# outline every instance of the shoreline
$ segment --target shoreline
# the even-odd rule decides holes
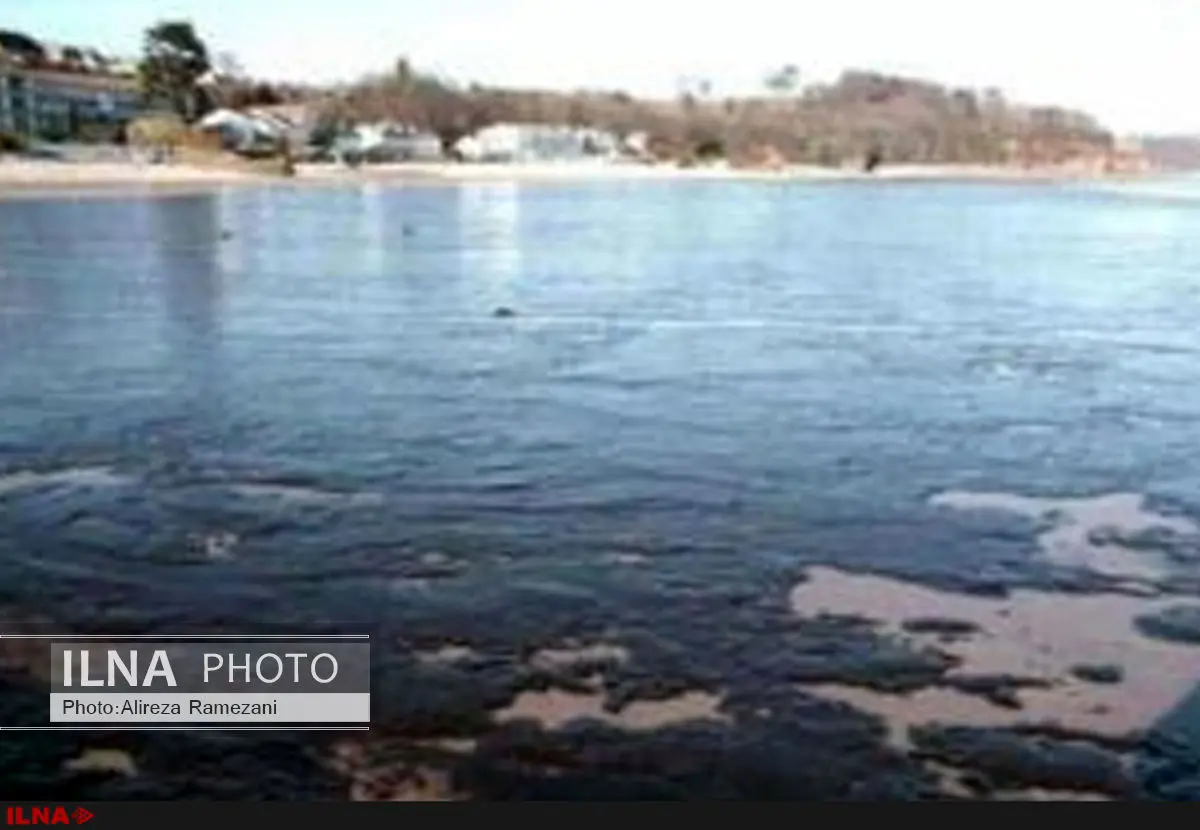
[[[162,195],[188,195],[232,187],[289,187],[373,185],[451,186],[470,183],[565,184],[596,182],[689,181],[847,183],[851,182],[1036,184],[1147,181],[1166,175],[1158,171],[1134,174],[1102,174],[1065,170],[1009,168],[972,165],[914,165],[886,167],[869,174],[859,170],[796,166],[777,170],[604,164],[489,164],[413,163],[385,164],[353,169],[329,165],[300,164],[294,177],[285,178],[252,172],[187,165],[142,165],[131,163],[85,163],[0,160],[0,200],[27,198]]]

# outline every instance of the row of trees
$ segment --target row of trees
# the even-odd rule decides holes
[[[490,88],[477,85],[465,88],[414,71],[405,60],[392,73],[368,78],[328,102],[326,110],[348,119],[389,119],[417,124],[435,131],[448,141],[483,124],[505,121],[547,123],[599,127],[624,136],[636,131],[650,134],[653,146],[665,157],[683,158],[716,148],[736,161],[771,154],[787,162],[833,164],[875,156],[898,163],[1050,163],[1109,150],[1113,136],[1088,115],[1058,108],[1027,108],[1008,103],[999,91],[954,90],[929,82],[850,70],[833,83],[801,86],[799,69],[792,64],[766,76],[761,96],[734,98],[714,97],[711,83],[691,82],[675,100],[640,100],[620,92],[560,92]]]
[[[954,90],[929,82],[850,70],[834,83],[803,85],[799,66],[790,63],[765,76],[761,96],[719,99],[706,79],[691,79],[673,100],[639,100],[621,92],[558,92],[461,85],[422,71],[402,57],[392,68],[342,89],[282,89],[246,81],[230,56],[213,57],[189,22],[165,22],[148,29],[140,72],[147,99],[167,105],[189,122],[214,105],[237,107],[293,100],[310,101],[327,124],[385,120],[407,123],[437,133],[447,147],[487,124],[508,121],[595,127],[626,135],[636,131],[649,134],[658,153],[673,158],[719,153],[737,160],[772,154],[784,161],[829,164],[870,157],[899,162],[1045,163],[1103,151],[1112,147],[1113,137],[1088,115],[1056,108],[1031,109],[1012,105],[997,91]]]

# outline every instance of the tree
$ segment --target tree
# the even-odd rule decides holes
[[[764,85],[772,93],[783,96],[792,94],[798,89],[800,82],[800,68],[794,64],[788,64],[769,74],[764,81]]]
[[[254,105],[261,106],[268,106],[277,105],[283,103],[283,99],[272,85],[266,82],[259,82],[252,87],[250,98]]]
[[[333,113],[322,113],[317,119],[309,136],[309,144],[314,147],[327,149],[333,146],[341,133],[341,125],[337,116]]]
[[[452,89],[443,88],[436,91],[424,92],[422,96],[422,125],[439,137],[444,152],[449,154],[461,139],[492,123],[493,119],[484,102],[479,102]]]
[[[193,121],[201,115],[201,98],[198,93],[197,82],[212,69],[207,47],[189,21],[163,21],[149,28],[144,35],[143,55],[139,70],[143,93],[148,101],[165,105],[187,122]]]
[[[977,95],[970,89],[960,89],[951,92],[951,101],[955,114],[970,119],[978,119],[981,115],[981,109]]]
[[[568,112],[567,121],[568,125],[575,129],[584,128],[592,126],[591,120],[586,103],[578,99],[573,99],[568,102]]]
[[[396,62],[394,69],[394,80],[399,92],[403,95],[409,95],[414,91],[417,85],[418,77],[407,57],[401,56]]]
[[[242,85],[234,85],[225,91],[222,97],[222,105],[233,110],[241,110],[255,105],[253,87]]]

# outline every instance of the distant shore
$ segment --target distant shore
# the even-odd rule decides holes
[[[681,168],[669,165],[603,164],[481,164],[425,163],[386,164],[351,168],[328,165],[299,165],[295,177],[283,178],[228,169],[183,165],[144,165],[129,163],[74,163],[0,159],[0,198],[75,195],[190,193],[232,186],[265,186],[345,185],[358,183],[403,184],[451,184],[486,181],[525,183],[567,183],[576,181],[671,180],[778,181],[844,182],[849,181],[1035,182],[1112,181],[1147,178],[1155,174],[1108,175],[1052,169],[1031,169],[967,165],[933,165],[885,166],[870,174],[854,169],[795,166],[776,170],[717,167]]]

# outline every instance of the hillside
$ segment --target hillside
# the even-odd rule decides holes
[[[928,81],[854,70],[845,72],[835,83],[751,98],[727,99],[685,95],[676,100],[640,100],[623,93],[565,93],[472,86],[466,89],[416,72],[401,60],[395,72],[363,81],[327,99],[326,114],[342,118],[404,120],[439,132],[446,144],[488,123],[511,121],[596,126],[620,133],[649,132],[659,156],[682,160],[702,153],[723,154],[735,161],[777,161],[831,165],[857,163],[873,152],[889,163],[961,163],[1033,166],[1070,164],[1111,165],[1115,143],[1112,134],[1087,114],[1054,107],[1030,108],[1008,102],[1000,92],[948,88]]]

